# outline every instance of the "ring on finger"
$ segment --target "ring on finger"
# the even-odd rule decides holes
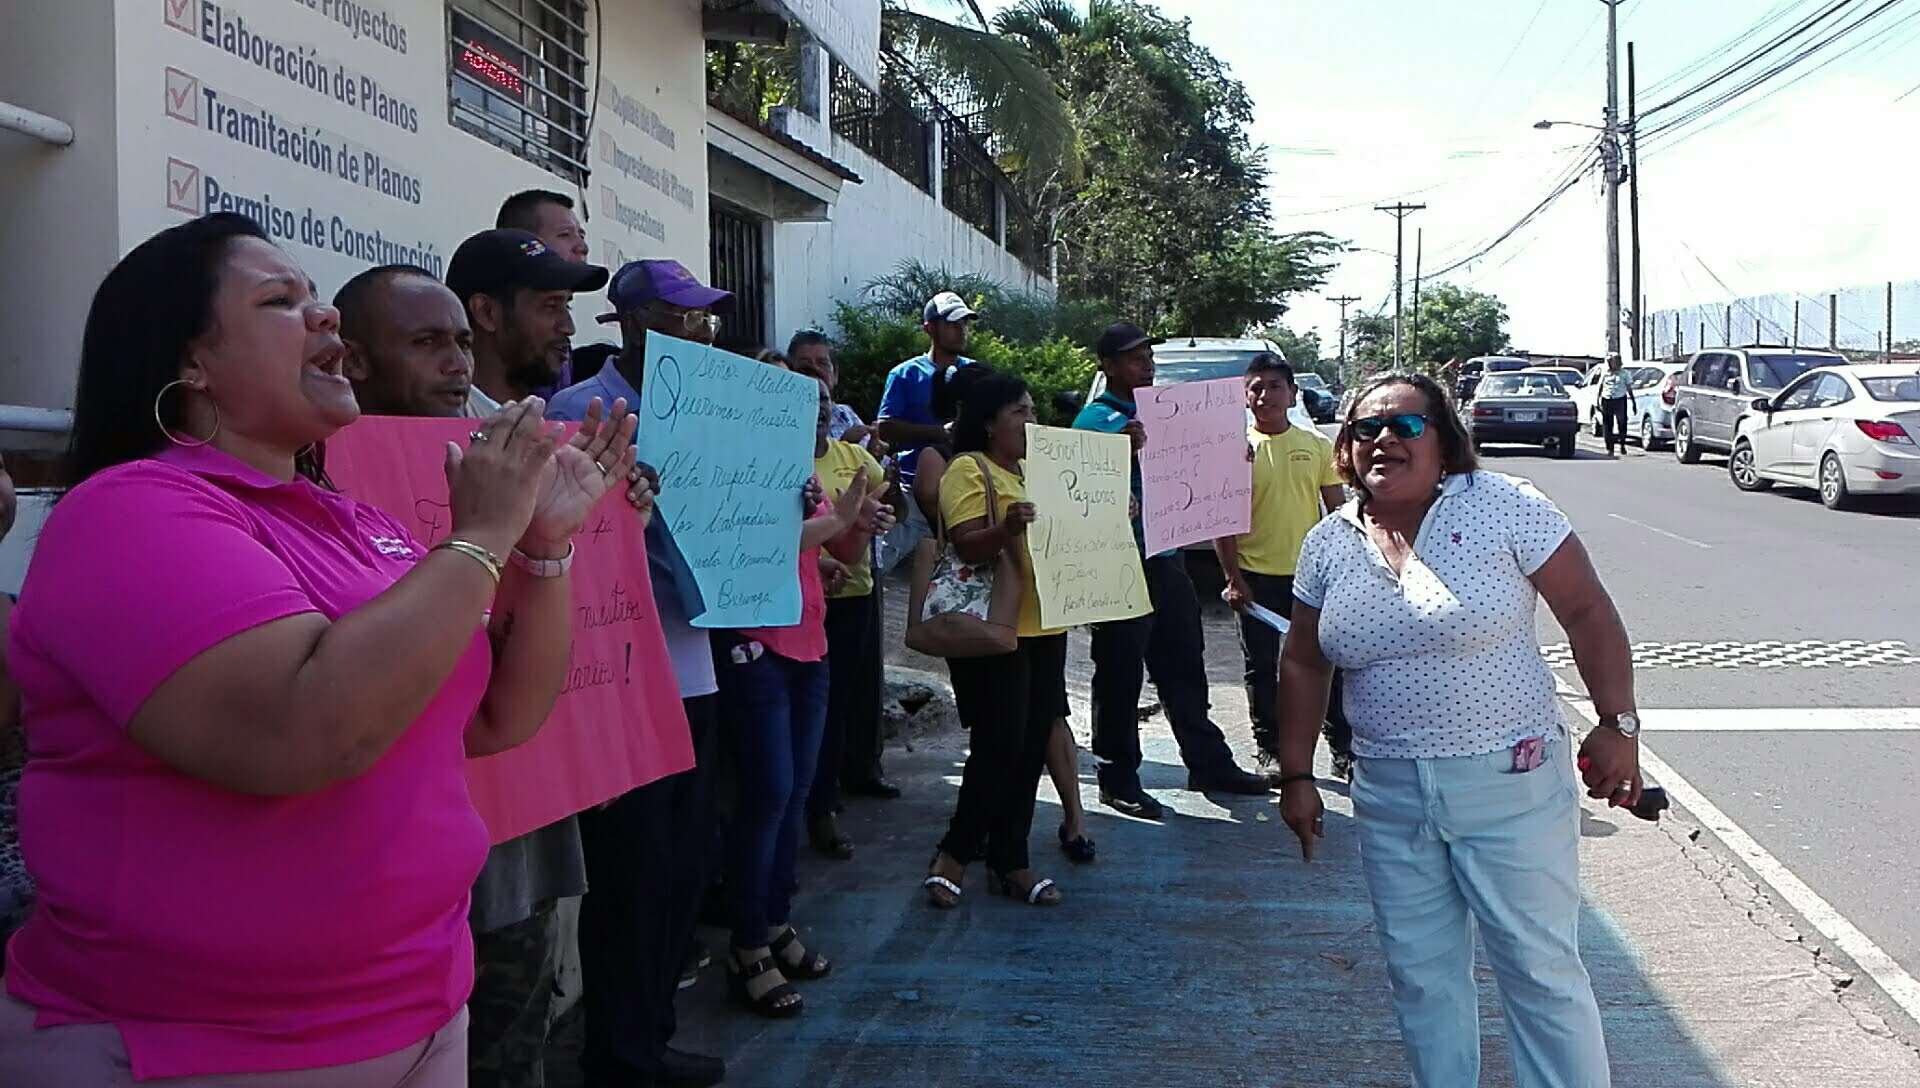
[[[471,442],[478,443],[482,443],[488,441],[489,435],[483,430],[476,429],[470,432],[469,438]]]
[[[1623,781],[1616,786],[1613,793],[1620,793],[1631,792],[1633,784],[1629,781]]]

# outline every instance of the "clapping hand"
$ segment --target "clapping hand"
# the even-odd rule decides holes
[[[578,432],[565,444],[556,448],[519,547],[532,556],[553,558],[563,553],[601,498],[619,481],[627,480],[637,458],[633,438],[637,428],[637,416],[628,412],[625,398],[615,400],[610,417],[603,415],[605,405],[595,397]],[[532,398],[532,404],[545,408],[539,398]]]
[[[629,487],[627,493],[627,500],[639,516],[643,528],[649,524],[654,511],[660,485],[657,471],[643,462],[636,462],[628,474]]]

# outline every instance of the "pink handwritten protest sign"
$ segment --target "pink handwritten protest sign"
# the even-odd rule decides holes
[[[1247,458],[1247,419],[1242,379],[1231,378],[1137,389],[1138,415],[1148,438],[1138,457],[1142,476],[1142,520],[1147,555],[1249,531],[1252,489],[1251,466]]]
[[[576,557],[571,576],[575,605],[572,654],[566,685],[551,716],[533,740],[511,751],[467,761],[467,785],[495,843],[514,838],[693,765],[689,732],[652,596],[642,528],[618,488],[606,496],[575,540]],[[466,442],[471,420],[367,417],[328,439],[326,469],[341,491],[394,515],[426,547],[445,539],[451,530],[443,462],[446,441]]]

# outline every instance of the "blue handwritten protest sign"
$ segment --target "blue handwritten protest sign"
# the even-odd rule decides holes
[[[819,387],[813,379],[711,347],[651,332],[647,337],[637,443],[640,459],[655,467],[662,479],[657,505],[694,574],[709,609],[692,621],[696,627],[723,629],[792,626],[800,621],[801,603],[797,572],[803,486],[812,475]]]

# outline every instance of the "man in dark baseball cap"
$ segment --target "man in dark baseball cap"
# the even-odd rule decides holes
[[[467,309],[474,339],[475,375],[467,414],[478,417],[490,415],[501,401],[526,396],[555,386],[570,357],[574,326],[570,309],[573,293],[598,290],[608,282],[607,268],[569,260],[554,251],[529,231],[495,228],[472,236],[459,246],[448,265],[446,282]]]
[[[1272,786],[1271,778],[1239,768],[1220,728],[1211,720],[1203,631],[1197,595],[1178,550],[1142,558],[1152,610],[1148,616],[1092,625],[1092,693],[1093,745],[1102,804],[1136,818],[1159,819],[1164,806],[1144,790],[1138,773],[1142,761],[1137,704],[1144,681],[1150,674],[1189,773],[1189,789],[1237,794],[1263,794]],[[1120,322],[1105,328],[1094,345],[1107,388],[1084,407],[1074,422],[1075,428],[1130,435],[1136,451],[1131,483],[1137,511],[1142,493],[1137,451],[1149,438],[1137,416],[1136,391],[1154,384],[1154,346],[1163,342],[1135,324]],[[1133,524],[1137,543],[1145,539],[1137,513]]]

